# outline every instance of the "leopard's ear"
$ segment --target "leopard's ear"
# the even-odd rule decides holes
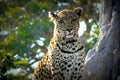
[[[80,19],[82,12],[83,14],[83,9],[80,7],[76,8],[72,11],[75,12],[79,17]]]
[[[49,11],[48,14],[48,16],[52,22],[57,16],[57,15],[52,12]]]

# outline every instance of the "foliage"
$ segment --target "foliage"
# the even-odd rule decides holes
[[[87,39],[91,39],[92,37],[92,40],[87,42],[86,49],[87,47],[87,51],[91,48],[96,41],[98,37],[98,0],[87,0],[89,1],[81,0],[70,0],[72,1],[66,0],[20,0],[1,0],[0,3],[0,49],[0,79],[12,80],[17,78],[20,80],[21,80],[20,76],[22,79],[23,80],[31,79],[31,73],[33,72],[34,68],[32,67],[34,63],[35,63],[40,60],[44,52],[45,53],[46,53],[48,44],[49,44],[49,41],[51,38],[52,37],[53,25],[49,20],[47,16],[48,11],[53,11],[58,12],[58,11],[66,8],[71,9],[72,9],[79,6],[83,7],[84,11],[83,16],[81,19],[82,21],[83,19],[87,26],[87,31],[85,32],[85,36]],[[17,75],[9,74],[7,73],[12,69],[20,69],[18,68],[23,69]],[[90,22],[88,21],[92,19],[92,21]]]
[[[90,33],[90,37],[87,39],[86,46],[86,51],[87,51],[92,48],[95,44],[95,42],[97,42],[99,35],[98,37],[99,31],[98,22],[94,23],[96,22],[91,22],[92,26]]]

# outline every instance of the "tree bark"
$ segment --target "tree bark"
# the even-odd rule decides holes
[[[120,80],[120,0],[101,0],[100,15],[99,23],[100,29],[100,34],[99,39],[95,46],[87,53],[85,61],[85,67],[84,76],[84,80]]]

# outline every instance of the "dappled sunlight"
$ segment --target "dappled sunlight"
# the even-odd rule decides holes
[[[86,30],[86,25],[84,21],[81,21],[80,23],[80,27],[78,32],[79,36],[83,35]]]

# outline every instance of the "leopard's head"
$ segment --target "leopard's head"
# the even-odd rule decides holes
[[[80,7],[77,8],[73,10],[69,10],[67,9],[63,10],[56,14],[49,12],[49,17],[53,22],[55,26],[54,28],[54,32],[53,36],[60,40],[64,39],[68,39],[76,37],[78,37],[79,22],[79,20],[83,11],[84,10]]]

